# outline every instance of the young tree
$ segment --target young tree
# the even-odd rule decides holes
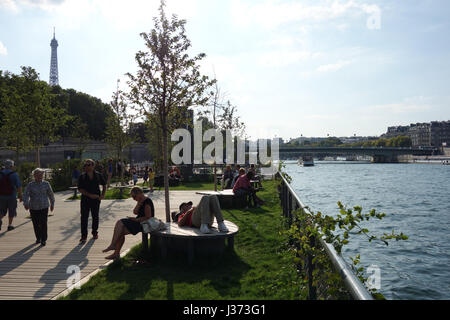
[[[106,130],[106,142],[111,148],[118,159],[124,159],[123,153],[124,149],[130,146],[133,142],[131,137],[127,132],[129,129],[134,118],[130,113],[129,115],[130,108],[126,100],[125,94],[117,88],[117,91],[113,94],[113,98],[111,103],[112,115],[107,117],[106,122],[107,125]],[[123,176],[124,170],[121,170],[121,180],[123,183]]]
[[[153,119],[157,127],[161,130],[162,142],[163,168],[165,191],[166,221],[170,222],[170,210],[168,180],[168,146],[169,120],[175,118],[178,113],[188,107],[205,104],[208,99],[204,94],[206,90],[213,82],[206,76],[200,74],[198,62],[206,56],[202,53],[190,58],[188,51],[191,46],[190,40],[186,37],[185,26],[186,20],[179,20],[175,14],[169,21],[164,10],[166,3],[162,0],[159,9],[159,17],[154,18],[154,28],[148,33],[140,33],[148,50],[138,52],[135,57],[139,68],[136,75],[128,74],[132,101],[138,105],[143,116],[156,115]]]
[[[14,78],[13,87],[9,93],[8,105],[4,110],[4,121],[2,130],[10,144],[18,152],[29,147],[36,150],[36,165],[40,167],[40,148],[44,145],[57,139],[57,132],[66,122],[69,119],[65,112],[66,106],[61,104],[56,95],[51,93],[51,87],[43,81],[40,81],[38,73],[32,67],[22,67],[22,71],[20,76]]]
[[[70,136],[74,141],[77,147],[77,152],[80,156],[80,160],[82,157],[82,155],[88,145],[90,141],[88,126],[79,116],[74,116],[69,127],[71,132]]]
[[[212,124],[212,128],[224,131],[230,131],[233,137],[242,137],[245,133],[245,125],[236,114],[237,108],[230,103],[229,99],[225,104],[224,100],[225,94],[223,94],[216,79],[213,87],[211,99],[210,98],[209,106],[200,112],[200,119],[204,118]],[[215,192],[217,190],[217,165],[215,161],[213,165],[214,185]],[[203,130],[208,129],[203,126]]]
[[[15,152],[15,161],[17,162],[21,153],[27,150],[31,147],[31,141],[26,132],[27,128],[26,122],[23,119],[23,112],[24,108],[20,93],[19,92],[19,76],[6,72],[2,74],[0,70],[0,112],[2,115],[0,133],[1,141],[1,145]]]

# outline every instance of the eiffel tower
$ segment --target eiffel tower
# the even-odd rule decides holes
[[[50,76],[49,83],[52,87],[53,86],[59,85],[58,70],[57,51],[58,43],[56,39],[55,38],[55,27],[54,29],[54,35],[50,45],[51,47],[51,55]]]

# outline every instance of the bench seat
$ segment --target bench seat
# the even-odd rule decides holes
[[[219,191],[202,191],[196,192],[197,194],[204,195],[216,195],[219,201],[220,205],[221,208],[226,209],[244,208],[247,204],[247,200],[244,196],[239,197],[235,195],[232,189],[225,189],[227,190]]]
[[[167,257],[168,251],[187,253],[189,265],[193,263],[194,257],[194,253],[211,255],[213,254],[222,253],[225,247],[225,239],[227,239],[229,249],[234,249],[234,236],[238,233],[239,229],[235,224],[226,220],[224,222],[229,230],[228,233],[219,232],[217,228],[217,221],[212,225],[211,234],[204,234],[200,232],[200,229],[191,227],[179,227],[177,223],[174,222],[166,223],[167,229],[162,231],[155,232],[151,234],[151,241],[152,251],[159,249],[163,260]],[[143,233],[143,248],[148,250],[148,234]]]

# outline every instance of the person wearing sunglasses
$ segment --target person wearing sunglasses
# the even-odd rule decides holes
[[[80,205],[81,209],[81,236],[80,243],[84,243],[87,240],[89,212],[92,214],[92,234],[94,239],[98,239],[99,215],[100,204],[106,193],[106,182],[102,174],[94,170],[94,161],[90,159],[86,159],[83,168],[84,173],[79,177],[78,184],[78,189],[81,194],[81,201]],[[102,185],[102,192],[100,193],[99,185]]]

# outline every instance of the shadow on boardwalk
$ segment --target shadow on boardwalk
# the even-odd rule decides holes
[[[69,220],[68,220],[66,225],[60,227],[63,236],[61,240],[56,243],[61,243],[75,234],[80,233],[81,236],[81,216],[79,206],[77,211],[73,217]],[[103,224],[111,220],[115,221],[118,219],[112,210],[117,203],[123,202],[126,200],[107,200],[109,201],[102,202],[100,206],[99,217],[99,229],[101,229]],[[92,216],[90,213],[89,219],[92,223]],[[77,202],[80,203],[80,201]]]
[[[5,275],[24,264],[32,257],[34,253],[38,251],[42,247],[38,244],[31,244],[10,256],[0,261],[0,278]],[[31,248],[36,247],[33,249]]]
[[[43,287],[36,291],[34,295],[35,298],[39,298],[48,295],[54,288],[55,282],[56,284],[55,278],[62,273],[67,273],[67,279],[72,275],[66,272],[69,266],[77,266],[81,271],[87,266],[89,261],[87,257],[88,254],[95,241],[96,240],[91,239],[86,245],[78,245],[73,249],[64,257],[61,259],[55,267],[45,272],[39,280],[39,282],[46,283]]]

